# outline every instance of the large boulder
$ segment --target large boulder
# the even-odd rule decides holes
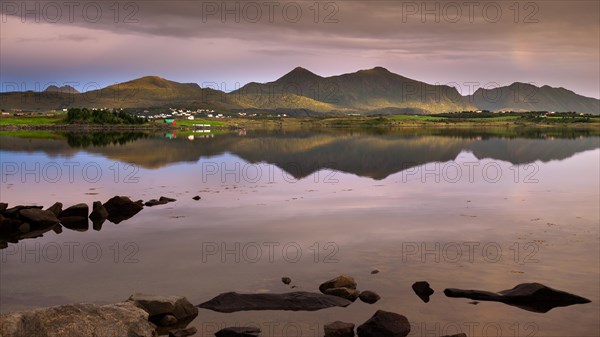
[[[556,307],[560,307],[578,304],[591,303],[589,299],[551,288],[539,283],[526,283],[517,285],[513,288],[496,293],[487,291],[475,290],[466,290],[449,288],[444,290],[444,294],[448,297],[458,297],[467,298],[480,301],[495,301],[518,307],[530,311],[544,313]]]
[[[410,333],[411,327],[409,321],[405,316],[390,312],[378,310],[371,318],[357,328],[357,333],[359,337],[405,337]]]
[[[356,289],[357,285],[357,284],[351,276],[341,275],[324,283],[323,283],[319,286],[319,290],[324,294],[327,289],[336,288],[343,288]]]
[[[355,325],[352,323],[348,323],[339,321],[335,321],[324,326],[324,337],[354,337],[354,331]]]
[[[280,310],[303,311],[313,311],[333,307],[345,307],[351,304],[351,301],[341,298],[333,296],[316,293],[302,292],[295,292],[279,294],[264,293],[256,294],[241,294],[233,292],[229,292],[221,294],[210,300],[199,305],[198,307],[226,313],[248,310]]]
[[[60,212],[60,213],[57,218],[72,217],[82,217],[87,218],[89,213],[89,209],[88,205],[84,203],[80,203],[69,207]]]
[[[131,337],[157,337],[154,325],[148,321],[148,314],[143,310],[130,303],[120,303],[102,306],[91,304],[73,304],[40,309],[26,312],[4,314],[0,315],[0,336],[7,337],[64,337],[83,336],[106,337],[124,336]]]
[[[174,296],[163,296],[137,293],[130,296],[128,300],[138,307],[146,311],[149,315],[149,320],[157,325],[161,327],[186,327],[198,314],[198,309],[184,297]]]
[[[134,202],[126,196],[115,196],[103,204],[104,207],[108,213],[108,220],[116,224],[117,224],[132,217],[143,209],[143,206],[138,203]]]
[[[58,218],[53,213],[49,211],[36,208],[26,208],[18,211],[19,216],[23,219],[25,219],[28,223],[42,227],[48,227],[56,225],[60,222]]]

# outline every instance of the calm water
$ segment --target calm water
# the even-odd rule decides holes
[[[360,289],[377,291],[383,298],[373,306],[358,301],[350,306],[308,313],[279,311],[221,314],[202,309],[193,324],[204,337],[226,325],[260,325],[264,336],[322,336],[322,325],[335,319],[361,324],[378,309],[402,313],[413,323],[412,336],[436,336],[464,331],[469,336],[599,336],[600,305],[600,138],[582,134],[557,135],[541,132],[518,134],[454,131],[419,133],[377,133],[361,131],[248,132],[241,134],[194,135],[94,134],[63,135],[46,133],[22,135],[4,134],[0,139],[0,159],[2,166],[1,201],[10,205],[37,204],[47,207],[58,200],[67,206],[82,202],[105,201],[116,194],[146,200],[163,196],[177,198],[177,202],[146,209],[118,225],[106,221],[100,229],[51,231],[38,238],[22,240],[1,250],[0,310],[4,312],[76,302],[108,303],[126,299],[133,292],[185,295],[196,305],[226,291],[251,292],[291,292],[279,279],[290,276],[297,290],[316,291],[320,283],[340,274],[354,275]],[[444,287],[498,291],[526,282],[537,282],[592,299],[592,303],[554,309],[543,315],[498,303],[484,302],[475,305],[469,300],[444,297]],[[427,280],[436,292],[429,303],[423,303],[411,290],[412,282]]]

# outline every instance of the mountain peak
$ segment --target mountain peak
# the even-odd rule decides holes
[[[285,81],[286,82],[293,82],[297,83],[301,81],[321,79],[322,77],[302,67],[297,67],[283,76],[276,81],[277,82]]]
[[[80,93],[78,90],[73,87],[69,85],[65,85],[61,87],[59,87],[55,85],[50,85],[43,91],[47,92],[51,92],[66,93],[73,94]]]

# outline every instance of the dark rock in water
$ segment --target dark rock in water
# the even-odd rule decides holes
[[[103,204],[104,207],[108,213],[108,220],[116,224],[117,224],[132,217],[143,209],[143,206],[133,202],[128,197],[122,196],[115,196]]]
[[[228,327],[221,330],[215,333],[215,337],[256,337],[260,335],[261,329],[254,327]]]
[[[468,336],[464,333],[460,333],[458,334],[450,335],[440,336],[443,337],[466,337]]]
[[[64,231],[62,231],[62,227],[59,223],[59,225],[55,225],[52,229],[56,234],[60,234]]]
[[[89,227],[89,223],[87,215],[85,217],[79,216],[72,216],[62,217],[60,220],[62,225],[67,228],[71,230],[82,232],[88,231]]]
[[[405,316],[390,312],[378,310],[371,318],[357,328],[357,333],[359,337],[405,337],[410,333],[411,327],[409,321]]]
[[[87,218],[89,213],[89,209],[88,205],[84,203],[80,203],[69,207],[65,209],[59,214],[58,218],[71,217],[83,217]]]
[[[335,321],[324,326],[324,337],[354,337],[354,331],[355,325],[352,323],[347,323],[339,321]]]
[[[349,276],[343,275],[342,275],[323,283],[319,286],[319,290],[324,294],[327,289],[336,288],[343,288],[341,287],[352,289],[356,289],[357,284],[353,278]]]
[[[7,209],[8,205],[7,203],[0,203],[0,213]]]
[[[53,213],[57,218],[62,211],[63,204],[61,202],[57,202],[55,203],[46,210],[49,211]]]
[[[198,305],[198,307],[226,313],[249,310],[280,310],[303,311],[313,311],[333,307],[345,307],[351,304],[351,301],[338,297],[316,293],[302,292],[295,292],[279,294],[261,293],[263,294],[240,294],[233,292],[229,292],[221,294],[214,298],[204,303]]]
[[[43,210],[39,208],[25,208],[27,209],[22,209],[18,211],[20,217],[27,220],[30,224],[35,225],[46,227],[47,226],[53,226],[59,223],[59,220],[52,212]]]
[[[44,207],[40,206],[26,206],[21,205],[6,209],[2,211],[2,215],[9,218],[14,217],[19,213],[19,211],[26,209],[38,209],[40,210]]]
[[[13,337],[34,337],[84,336],[107,337],[121,336],[152,337],[158,336],[152,323],[148,322],[148,314],[130,303],[119,303],[101,306],[92,304],[73,304],[46,308],[25,312],[4,314],[0,315],[0,336]]]
[[[103,223],[107,220],[103,219],[101,220],[94,220],[93,223],[93,230],[98,231],[100,231],[102,228]]]
[[[175,323],[168,326],[172,328],[174,324],[179,327],[186,327],[198,314],[198,309],[188,301],[185,297],[173,296],[162,296],[137,293],[130,296],[128,300],[138,307],[146,311],[149,315],[149,320],[159,326],[163,326],[161,323],[165,316],[170,315],[175,318]],[[169,318],[166,319],[171,321]],[[167,321],[162,322],[166,323]]]
[[[135,201],[135,204],[139,205],[141,207],[145,206],[144,205],[144,201],[140,199],[140,200]]]
[[[190,327],[188,328],[183,328],[169,331],[169,337],[186,337],[194,335],[197,333],[197,329],[194,327]]]
[[[104,207],[100,201],[94,201],[93,203],[91,215],[90,213],[89,218],[95,223],[100,221],[101,220],[105,220],[108,216],[109,214],[105,207]]]
[[[429,283],[425,281],[418,281],[420,282],[415,282],[412,286],[412,288],[417,295],[423,302],[428,303],[432,294],[434,294],[434,290],[430,287]]]
[[[144,203],[145,206],[151,207],[159,205],[167,204],[167,203],[176,201],[176,199],[169,198],[161,196],[158,200],[156,199],[152,199]]]
[[[374,270],[373,271],[372,269],[371,274],[378,274],[380,271],[376,269]]]
[[[162,196],[159,199],[160,202],[168,203],[170,202],[174,202],[177,200],[175,199]]]
[[[353,302],[359,297],[360,291],[357,290],[344,287],[341,287],[337,288],[330,288],[324,291],[324,294],[328,295],[335,296],[346,299]]]
[[[199,196],[194,196],[192,199],[197,201],[201,199],[201,197]]]
[[[362,301],[369,304],[373,304],[379,301],[381,298],[378,294],[372,291],[368,291],[368,290],[360,293],[359,297],[361,301]]]
[[[518,285],[511,289],[502,291],[495,293],[486,291],[453,289],[449,288],[444,290],[445,295],[449,297],[456,297],[467,298],[479,301],[495,301],[518,307],[522,309],[534,312],[543,313],[547,312],[556,307],[571,306],[569,305],[591,303],[589,299],[551,288],[539,283],[526,283]]]
[[[287,277],[282,277],[281,281],[286,285],[289,285],[291,282],[291,278]]]

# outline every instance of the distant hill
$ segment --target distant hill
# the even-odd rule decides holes
[[[455,88],[441,85],[432,85],[395,74],[381,67],[330,77],[321,77],[301,67],[297,67],[277,80],[263,84],[251,83],[231,93],[239,97],[250,95],[274,96],[292,94],[309,98],[306,108],[311,108],[319,102],[327,104],[339,111],[344,111],[381,113],[401,111],[408,113],[436,113],[465,110],[476,110],[475,106],[469,103],[467,99],[461,96]],[[279,102],[274,101],[270,108],[276,108]]]
[[[277,80],[265,83],[252,82],[231,93],[201,87],[195,83],[179,83],[155,76],[148,76],[96,90],[82,93],[69,86],[51,86],[43,92],[18,92],[0,93],[0,109],[9,110],[17,109],[34,111],[75,107],[102,108],[134,108],[178,106],[218,109],[229,112],[235,110],[286,112],[298,115],[362,113],[360,114],[423,114],[477,110],[548,111],[565,112],[570,111],[600,114],[600,100],[582,96],[563,88],[541,87],[523,83],[514,83],[509,86],[492,89],[478,89],[472,96],[462,96],[454,87],[443,85],[434,85],[401,76],[381,67],[328,77],[323,77],[301,67],[297,67]]]
[[[53,85],[51,85],[46,88],[45,92],[54,92],[72,94],[79,94],[80,92],[71,86],[67,85],[60,87]]]
[[[478,89],[470,98],[475,105],[480,109],[492,111],[510,110],[515,111],[545,111],[568,112],[572,111],[576,112],[598,114],[600,113],[600,100],[579,95],[569,90],[562,88],[554,88],[547,85],[540,87],[525,83],[516,82],[508,86],[491,89]]]

